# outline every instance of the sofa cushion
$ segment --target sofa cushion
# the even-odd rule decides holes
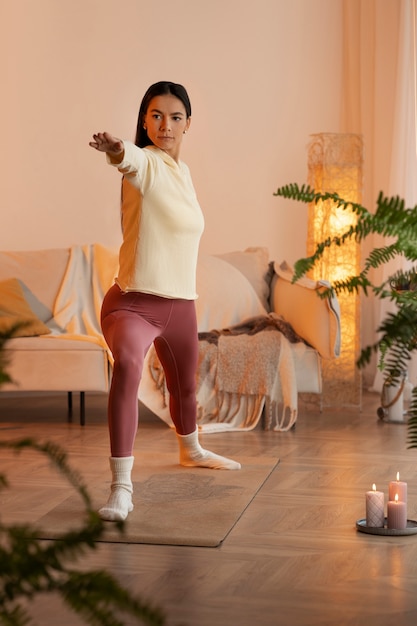
[[[69,260],[70,248],[59,248],[57,249],[49,249],[22,251],[0,251],[0,280],[15,278],[20,280],[26,300],[39,319],[48,324],[53,315],[55,300],[63,279]]]
[[[266,315],[266,311],[253,287],[243,274],[227,261],[216,256],[200,255],[197,268],[197,292],[199,296],[196,302],[198,332],[205,332],[217,329],[221,329],[231,326],[258,315]]]
[[[81,391],[108,392],[110,378],[109,365],[107,351],[97,343],[93,341],[69,339],[65,336],[58,336],[52,334],[36,337],[21,337],[11,339],[7,344],[8,372],[13,382],[2,386],[1,391],[13,392],[18,391]]]
[[[271,304],[273,311],[282,316],[310,345],[316,349],[323,358],[333,358],[340,355],[340,312],[337,298],[320,298],[317,292],[331,286],[327,281],[317,281],[304,277],[293,283],[294,270],[285,261],[279,265],[274,263],[276,276],[273,280],[271,295]]]
[[[24,337],[48,334],[50,330],[35,314],[30,307],[25,298],[21,283],[15,278],[11,278],[0,282],[0,332],[6,332],[12,327],[17,324],[23,324],[13,334],[17,337]]]
[[[242,251],[237,251],[221,254],[216,256],[228,262],[238,269],[249,281],[259,298],[264,308],[268,311],[269,309],[270,286],[272,277],[269,265],[269,253],[267,247],[250,247]]]

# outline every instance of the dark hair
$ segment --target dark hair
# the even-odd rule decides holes
[[[142,100],[139,111],[136,134],[135,143],[138,147],[142,148],[153,143],[149,138],[146,131],[143,127],[143,121],[150,103],[153,98],[157,96],[170,94],[178,98],[183,104],[186,112],[187,120],[191,115],[191,104],[186,90],[182,85],[167,81],[160,81],[150,86],[146,92]]]

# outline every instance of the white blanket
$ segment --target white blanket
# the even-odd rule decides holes
[[[99,244],[71,247],[68,265],[54,306],[54,324],[59,328],[52,332],[51,336],[61,333],[60,338],[76,339],[96,342],[108,350],[110,362],[112,357],[102,334],[100,323],[100,314],[102,302],[105,294],[113,283],[118,269],[118,253]]]

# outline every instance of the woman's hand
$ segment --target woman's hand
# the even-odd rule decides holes
[[[114,137],[105,131],[104,133],[98,133],[93,135],[93,141],[89,142],[89,145],[99,151],[104,152],[112,156],[120,156],[124,151],[124,146],[123,141],[119,139]]]

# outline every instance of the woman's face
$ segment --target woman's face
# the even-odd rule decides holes
[[[143,125],[147,132],[149,138],[153,144],[170,155],[173,158],[178,161],[183,136],[190,126],[191,118],[187,118],[186,111],[184,106],[181,100],[171,94],[155,96],[150,102],[146,113],[144,119]]]

